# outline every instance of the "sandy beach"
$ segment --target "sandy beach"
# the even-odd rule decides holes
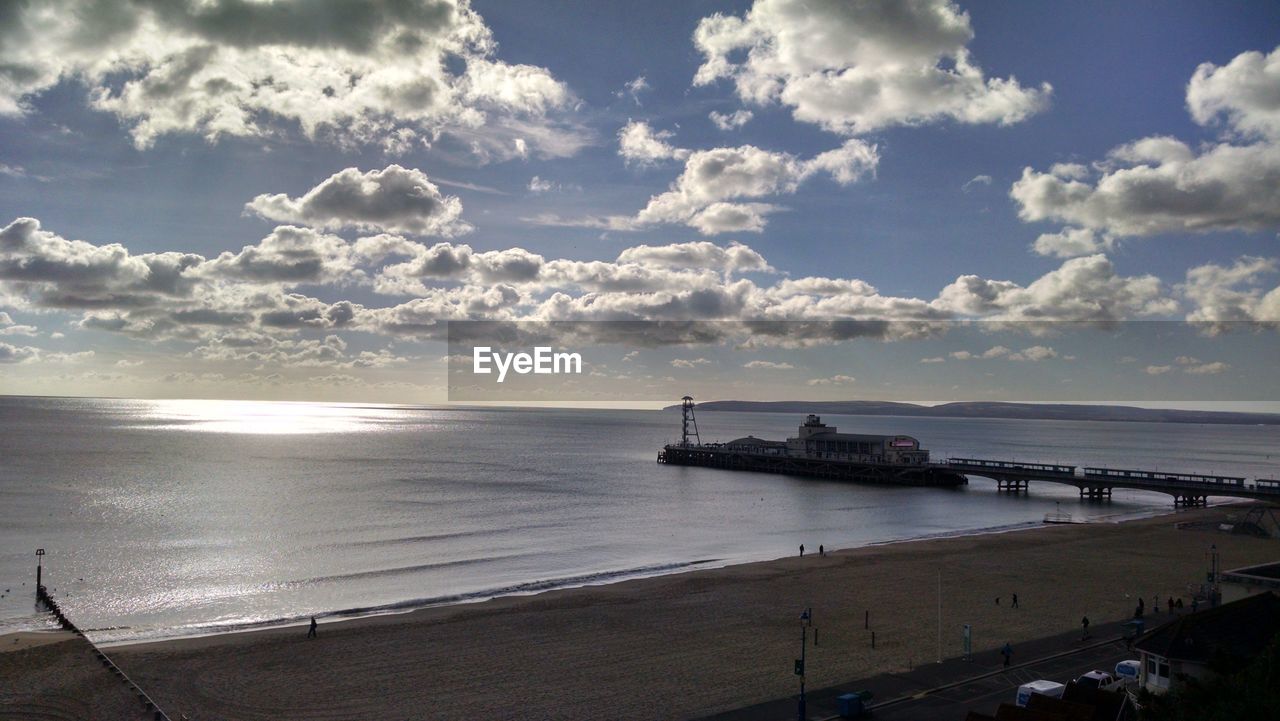
[[[1082,614],[1099,621],[1129,616],[1138,596],[1186,596],[1207,570],[1209,546],[1217,543],[1225,569],[1276,558],[1280,549],[1274,541],[1178,529],[1174,523],[1241,512],[1237,507],[1189,511],[1126,523],[1047,527],[1017,532],[907,542],[770,561],[386,616],[322,624],[318,639],[308,640],[302,627],[116,647],[112,658],[175,718],[293,719],[408,718],[680,719],[713,713],[795,693],[792,659],[799,654],[801,609],[812,607],[820,645],[808,649],[808,681],[813,689],[937,660],[939,587],[941,581],[943,656],[956,656],[961,651],[961,625],[972,624],[975,651],[995,647],[1078,628]],[[51,644],[0,655],[0,672],[31,690],[30,674],[65,662],[66,644]],[[57,676],[47,693],[75,696],[101,692],[84,675]],[[874,651],[863,625],[866,610],[877,637]],[[1011,608],[1012,593],[1019,595],[1019,608]]]

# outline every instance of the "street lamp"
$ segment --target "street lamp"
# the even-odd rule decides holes
[[[805,674],[805,667],[807,640],[807,626],[804,622],[811,622],[811,611],[807,609],[801,613],[802,645],[801,657],[795,661],[795,673],[799,678],[798,715],[798,721],[806,721]]]

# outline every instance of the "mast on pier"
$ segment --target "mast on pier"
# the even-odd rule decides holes
[[[692,397],[687,395],[682,398],[682,446],[686,447],[690,445],[690,437],[692,437],[695,445],[700,445],[700,438],[697,427],[696,420],[694,413],[694,401]]]

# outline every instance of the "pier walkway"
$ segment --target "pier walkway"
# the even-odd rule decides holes
[[[1254,500],[1280,502],[1280,480],[1256,479],[1249,481],[1242,477],[1121,469],[969,458],[951,458],[942,463],[929,464],[965,476],[978,476],[995,480],[999,491],[1026,492],[1031,481],[1060,483],[1075,486],[1079,489],[1081,498],[1092,499],[1110,498],[1114,488],[1161,492],[1172,496],[1176,506],[1190,506],[1205,505],[1209,496],[1244,498]]]

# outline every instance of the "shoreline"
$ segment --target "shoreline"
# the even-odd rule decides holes
[[[961,625],[972,624],[975,653],[1078,629],[1082,614],[1098,621],[1130,615],[1136,596],[1183,597],[1204,578],[1208,547],[1216,543],[1226,568],[1276,559],[1276,541],[1176,528],[1183,521],[1222,518],[1223,508],[1191,509],[1132,521],[1044,527],[1042,533],[998,533],[907,541],[660,576],[322,624],[315,640],[298,626],[116,646],[110,656],[169,713],[201,718],[280,719],[399,717],[465,718],[510,716],[513,708],[531,718],[697,718],[783,697],[795,691],[790,660],[798,656],[799,611],[811,607],[823,643],[809,646],[809,682],[815,689],[918,667],[959,652]],[[74,644],[53,644],[14,654],[0,654],[0,672],[21,680],[39,673]],[[67,682],[59,693],[84,693],[83,687]],[[868,627],[879,635],[876,648],[870,648]],[[1010,608],[1011,593],[1020,594],[1020,608]],[[1150,623],[1168,618],[1162,609]]]
[[[603,582],[557,586],[537,591],[509,593],[374,612],[338,611],[316,616],[322,629],[339,629],[348,625],[357,627],[364,623],[394,622],[398,619],[411,620],[418,614],[483,607],[493,603],[495,608],[540,599],[554,602],[560,594],[568,594],[595,589],[609,589],[639,582],[676,578],[697,574],[715,574],[719,572],[748,571],[753,567],[766,567],[800,558],[796,555],[785,556],[716,565],[700,565],[702,561],[684,562],[679,570],[623,577]],[[1025,523],[966,531],[956,531],[909,538],[873,542],[827,551],[825,558],[839,558],[855,554],[916,544],[965,539],[980,539],[1032,531],[1067,527],[1075,528],[1115,526],[1172,520],[1181,515],[1202,515],[1222,506],[1237,505],[1233,499],[1204,508],[1177,509],[1162,513],[1127,515],[1115,520],[1067,524],[1049,524],[1031,521]],[[278,634],[287,636],[309,625],[308,617],[281,621],[269,621],[252,627],[164,637],[94,643],[101,648],[128,649],[144,649],[185,646],[189,642],[215,642],[223,638]],[[808,548],[805,557],[824,558]],[[715,558],[705,563],[715,563]],[[92,631],[85,634],[92,638]],[[201,644],[189,644],[194,648]]]
[[[523,582],[503,589],[484,590],[440,599],[411,599],[382,606],[341,609],[315,614],[325,627],[386,617],[400,617],[434,609],[471,606],[508,599],[528,599],[558,592],[611,586],[635,581],[778,562],[794,556],[789,555],[744,560],[704,559],[663,563],[637,569],[592,572],[581,576]],[[276,631],[308,625],[309,616],[224,625],[204,631],[167,633],[162,631],[150,636],[94,641],[95,630],[85,629],[86,636],[101,648],[119,648]],[[990,536],[1052,528],[1041,521],[1026,521],[1007,525],[951,531],[865,543],[828,551],[828,555],[928,541]],[[1120,513],[1070,526],[1106,526],[1167,517],[1228,506],[1253,503],[1246,500],[1225,498],[1202,509],[1174,509]],[[17,637],[60,632],[55,628],[22,629],[0,635],[0,652]],[[578,578],[599,577],[603,580],[578,582]],[[99,633],[115,629],[102,628]]]

